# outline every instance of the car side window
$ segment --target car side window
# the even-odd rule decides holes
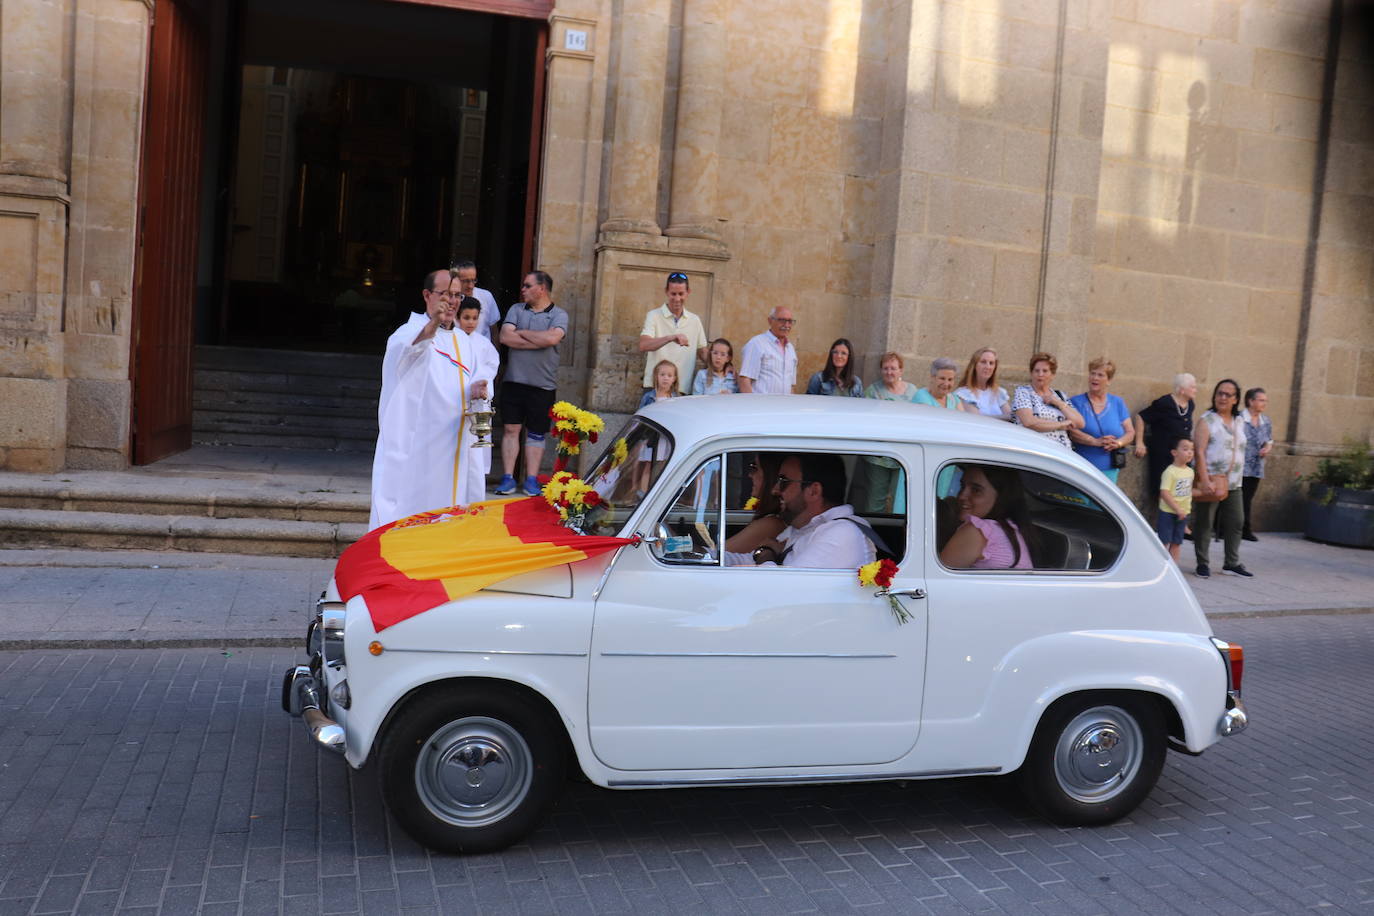
[[[651,545],[654,556],[670,565],[719,566],[721,555],[721,517],[722,459],[718,455],[705,462],[681,488],[668,509],[661,518],[654,533],[656,538]]]
[[[1077,487],[1051,474],[992,463],[971,461],[945,464],[937,473],[935,486],[936,550],[941,564],[957,570],[1098,571],[1112,567],[1124,546],[1124,529],[1110,512]]]

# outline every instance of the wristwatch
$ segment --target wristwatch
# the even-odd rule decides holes
[[[756,565],[764,562],[766,558],[762,555],[765,551],[772,555],[771,560],[775,562],[778,560],[779,553],[772,547],[768,545],[761,545],[752,552],[751,557]]]

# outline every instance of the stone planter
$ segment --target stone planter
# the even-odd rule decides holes
[[[1374,491],[1332,487],[1312,482],[1308,493],[1305,535],[1308,539],[1346,546],[1374,548]]]

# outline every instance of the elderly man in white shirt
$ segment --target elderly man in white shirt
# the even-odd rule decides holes
[[[758,566],[780,566],[795,568],[855,569],[874,560],[877,553],[868,522],[855,516],[852,506],[843,503],[846,476],[842,458],[833,454],[805,453],[784,458],[774,488],[781,500],[780,516],[788,525],[775,540],[770,539],[754,550],[750,559]],[[745,557],[728,554],[727,565],[747,565]]]
[[[771,309],[768,319],[770,329],[750,339],[744,346],[737,376],[740,393],[791,394],[796,383],[797,354],[788,336],[795,323],[792,311],[783,305]]]

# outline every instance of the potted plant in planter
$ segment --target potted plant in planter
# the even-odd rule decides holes
[[[1345,448],[1338,456],[1320,459],[1316,471],[1307,477],[1308,493],[1305,535],[1309,539],[1348,546],[1374,548],[1374,458],[1365,444],[1348,440]]]

